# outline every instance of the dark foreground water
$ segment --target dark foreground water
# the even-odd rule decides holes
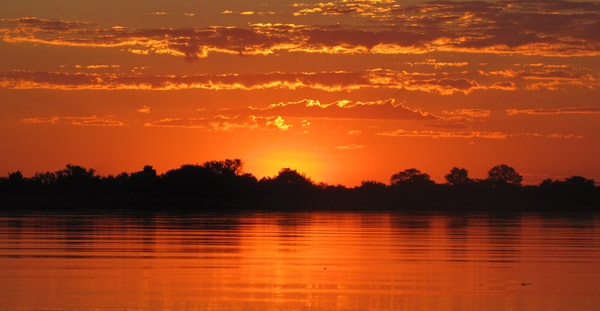
[[[129,215],[69,215],[54,213],[0,214],[0,310],[380,310],[597,310],[600,306],[600,217],[592,215],[548,216],[536,214],[504,215],[471,214],[461,215],[417,214],[331,213],[314,212],[290,214],[183,215],[179,216],[161,214]]]

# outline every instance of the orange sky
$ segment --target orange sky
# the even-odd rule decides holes
[[[259,177],[274,175],[282,167],[296,168],[318,181],[351,186],[370,179],[388,182],[391,174],[414,166],[440,182],[453,165],[468,168],[473,178],[483,178],[492,166],[506,162],[523,175],[525,183],[537,183],[546,178],[561,179],[575,174],[600,180],[600,4],[596,1],[539,1],[442,2],[373,0],[320,2],[266,1],[169,1],[62,1],[60,6],[41,0],[25,0],[6,3],[0,13],[0,145],[0,175],[20,169],[26,174],[61,169],[67,162],[94,168],[102,175],[135,171],[150,163],[161,173],[184,164],[240,157],[245,163],[245,170]]]

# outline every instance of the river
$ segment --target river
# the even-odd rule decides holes
[[[294,213],[178,214],[156,213],[86,213],[30,212],[26,213],[0,212],[0,310],[479,310],[597,310],[600,305],[600,215],[487,214],[324,212]]]

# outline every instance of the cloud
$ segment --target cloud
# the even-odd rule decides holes
[[[264,114],[269,115],[273,114],[297,118],[305,118],[309,117],[316,118],[347,119],[397,120],[435,120],[439,118],[432,114],[415,109],[410,108],[401,103],[395,103],[394,99],[381,100],[377,101],[367,101],[363,102],[359,101],[340,100],[326,104],[322,104],[319,100],[304,99],[304,100],[293,102],[282,102],[263,108],[249,107],[251,114],[261,115]]]
[[[150,113],[150,107],[144,105],[142,108],[135,110],[138,112],[148,114]]]
[[[21,18],[2,19],[1,21],[14,25],[15,26],[3,29],[0,29],[0,32],[11,33],[27,32],[32,33],[40,32],[41,33],[70,33],[82,28],[95,25],[93,23],[78,21],[56,20],[42,19],[35,17],[23,17]]]
[[[230,132],[238,129],[257,130],[268,130],[287,131],[295,127],[290,124],[281,116],[257,116],[253,115],[241,116],[233,116],[231,117],[218,114],[213,116],[205,118],[164,118],[156,121],[144,123],[144,126],[149,127],[179,128],[198,129],[215,132]]]
[[[149,127],[172,127],[179,128],[206,129],[207,124],[206,119],[202,118],[181,119],[177,118],[165,118],[152,122],[148,122],[143,125]]]
[[[439,123],[434,123],[424,124],[423,126],[428,128],[449,129],[467,129],[470,127],[469,126],[463,123],[459,122],[437,122]],[[470,120],[466,120],[464,121],[468,121]]]
[[[573,55],[598,54],[598,21],[600,6],[593,2],[548,1],[537,0],[529,1],[499,1],[495,2],[473,1],[430,1],[411,6],[403,6],[395,4],[345,0],[318,3],[302,6],[294,15],[318,14],[323,15],[343,15],[352,17],[369,19],[371,23],[392,24],[398,29],[410,30],[414,33],[439,34],[437,38],[422,42],[416,42],[433,48],[445,50],[459,49],[464,51],[479,52],[536,54],[541,55]]]
[[[362,145],[361,145],[352,144],[348,145],[339,146],[333,147],[338,150],[352,150],[361,149],[365,147],[366,146]]]
[[[62,117],[71,121],[71,125],[90,126],[122,126],[125,124],[122,122],[114,119],[114,116],[97,117],[96,115],[88,117]]]
[[[394,137],[426,137],[439,139],[440,138],[445,138],[472,139],[476,138],[502,140],[512,137],[539,138],[562,139],[583,139],[584,135],[568,134],[560,134],[556,133],[552,134],[528,133],[514,133],[510,134],[497,131],[450,131],[428,130],[423,131],[417,130],[413,130],[397,129],[399,130],[375,133],[375,135]]]
[[[474,89],[479,88],[480,84],[475,81],[462,78],[460,79],[449,79],[446,78],[442,79],[418,80],[408,82],[407,89],[414,90],[420,90],[432,92],[436,92],[442,94],[447,94],[451,95],[457,92],[469,92]]]
[[[466,62],[442,62],[435,60],[437,59],[430,58],[420,62],[415,62],[407,63],[411,66],[416,66],[423,65],[430,66],[436,69],[440,69],[446,67],[463,67],[469,65],[469,63],[465,61]]]
[[[521,114],[538,115],[545,115],[568,114],[600,114],[600,107],[585,106],[587,107],[573,107],[551,108],[546,108],[524,109],[507,109],[506,114],[510,116],[515,115]]]
[[[505,139],[510,135],[500,132],[493,132],[471,131],[444,131],[428,130],[424,131],[399,129],[394,131],[388,132],[384,132],[376,133],[375,135],[395,137],[419,137],[442,138],[466,138],[470,139],[474,138],[495,139]]]
[[[266,122],[266,126],[273,126],[280,130],[285,131],[286,131],[292,127],[294,126],[292,125],[286,124],[284,119],[281,116],[277,116],[274,120],[270,120]]]
[[[569,139],[582,139],[585,137],[582,135],[570,134],[564,135],[566,134],[558,134],[557,133],[553,134],[547,135],[548,138]]]
[[[360,73],[332,72],[310,73],[278,73],[280,72],[251,74],[196,75],[182,76],[150,76],[115,74],[51,72],[11,71],[9,72],[0,72],[0,87],[18,89],[44,88],[49,89],[71,90],[84,89],[102,89],[106,90],[121,89],[156,90],[196,89],[227,90],[238,89],[246,90],[267,89],[286,89],[309,88],[327,91],[337,91],[357,89],[364,87],[379,87],[370,82],[369,77]]]
[[[209,131],[231,131],[239,129],[256,130],[266,130],[285,131],[297,133],[306,133],[310,128],[312,119],[319,118],[331,120],[413,120],[434,121],[439,119],[432,114],[409,108],[401,104],[396,104],[394,99],[364,102],[344,100],[340,100],[329,103],[323,104],[317,100],[306,99],[301,101],[291,102],[282,102],[259,108],[251,107],[244,109],[231,109],[214,111],[202,110],[197,111],[203,116],[198,118],[167,118],[145,123],[146,127],[175,127],[180,128],[203,129]],[[353,130],[348,132],[349,135],[355,135],[363,132],[360,130]]]
[[[368,22],[330,25],[252,24],[247,27],[213,26],[206,28],[189,28],[169,29],[163,28],[131,29],[124,27],[101,28],[86,22],[58,20],[48,20],[32,17],[2,20],[6,27],[0,29],[5,42],[28,42],[53,45],[103,47],[123,47],[130,52],[144,55],[152,53],[179,56],[189,60],[206,57],[211,53],[222,53],[252,55],[265,55],[282,51],[293,52],[340,54],[390,54],[423,53],[439,51],[557,56],[586,56],[600,55],[600,37],[598,33],[600,10],[587,2],[547,1],[506,1],[494,2],[472,1],[432,1],[413,6],[402,6],[396,3],[365,1],[335,1],[299,7],[296,15],[314,14],[354,16],[368,19]],[[247,11],[238,13],[261,15],[274,13]],[[432,65],[436,66],[460,66],[461,62]],[[222,14],[233,14],[229,9]]]
[[[54,116],[52,117],[41,117],[25,118],[21,120],[21,123],[28,124],[56,124],[60,119],[60,117]]]
[[[464,79],[423,79],[416,74],[386,70],[378,70],[366,72],[317,72],[285,73],[279,72],[248,74],[195,75],[175,76],[171,75],[163,76],[153,76],[100,73],[83,73],[16,71],[0,72],[0,87],[15,89],[26,89],[39,88],[64,90],[97,89],[112,90],[123,89],[156,90],[197,89],[224,90],[292,89],[307,88],[331,92],[340,91],[349,91],[364,88],[393,88],[429,92],[445,95],[453,94],[457,92],[468,93],[477,89],[493,89],[497,87],[491,85],[487,86],[475,81]]]
[[[191,89],[226,90],[298,89],[306,88],[330,92],[351,91],[366,88],[383,88],[425,92],[442,95],[450,95],[458,93],[469,94],[474,91],[498,90],[505,91],[513,91],[518,89],[531,90],[547,89],[555,90],[568,85],[594,90],[600,88],[600,77],[592,74],[580,75],[573,73],[566,79],[559,80],[526,78],[520,77],[518,72],[509,70],[490,72],[438,72],[434,73],[401,71],[378,68],[361,72],[336,71],[332,72],[274,72],[247,74],[229,73],[225,74],[167,75],[145,75],[138,73],[129,74],[120,72],[74,72],[10,71],[0,73],[0,87],[12,89],[30,89],[37,88],[67,90],[96,89],[101,90],[120,90],[125,89],[148,90],[168,90]],[[104,68],[109,65],[88,65],[91,69]],[[489,81],[498,78],[504,80],[500,82]]]
[[[20,123],[29,124],[57,124],[64,123],[72,125],[85,126],[123,126],[124,124],[122,121],[116,120],[114,116],[97,116],[95,115],[91,116],[63,116],[41,117],[23,118]]]
[[[485,118],[490,116],[491,112],[491,110],[485,109],[456,109],[458,110],[448,111],[443,111],[443,113],[448,115],[455,116],[466,116],[472,118]]]

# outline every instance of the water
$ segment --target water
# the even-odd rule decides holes
[[[428,214],[328,213],[315,212],[287,214],[184,215],[178,216],[162,214],[72,215],[52,213],[0,214],[0,310],[386,310],[596,310],[600,304],[600,217],[596,215],[558,216],[549,217],[537,214],[502,215],[470,214],[452,215]]]

